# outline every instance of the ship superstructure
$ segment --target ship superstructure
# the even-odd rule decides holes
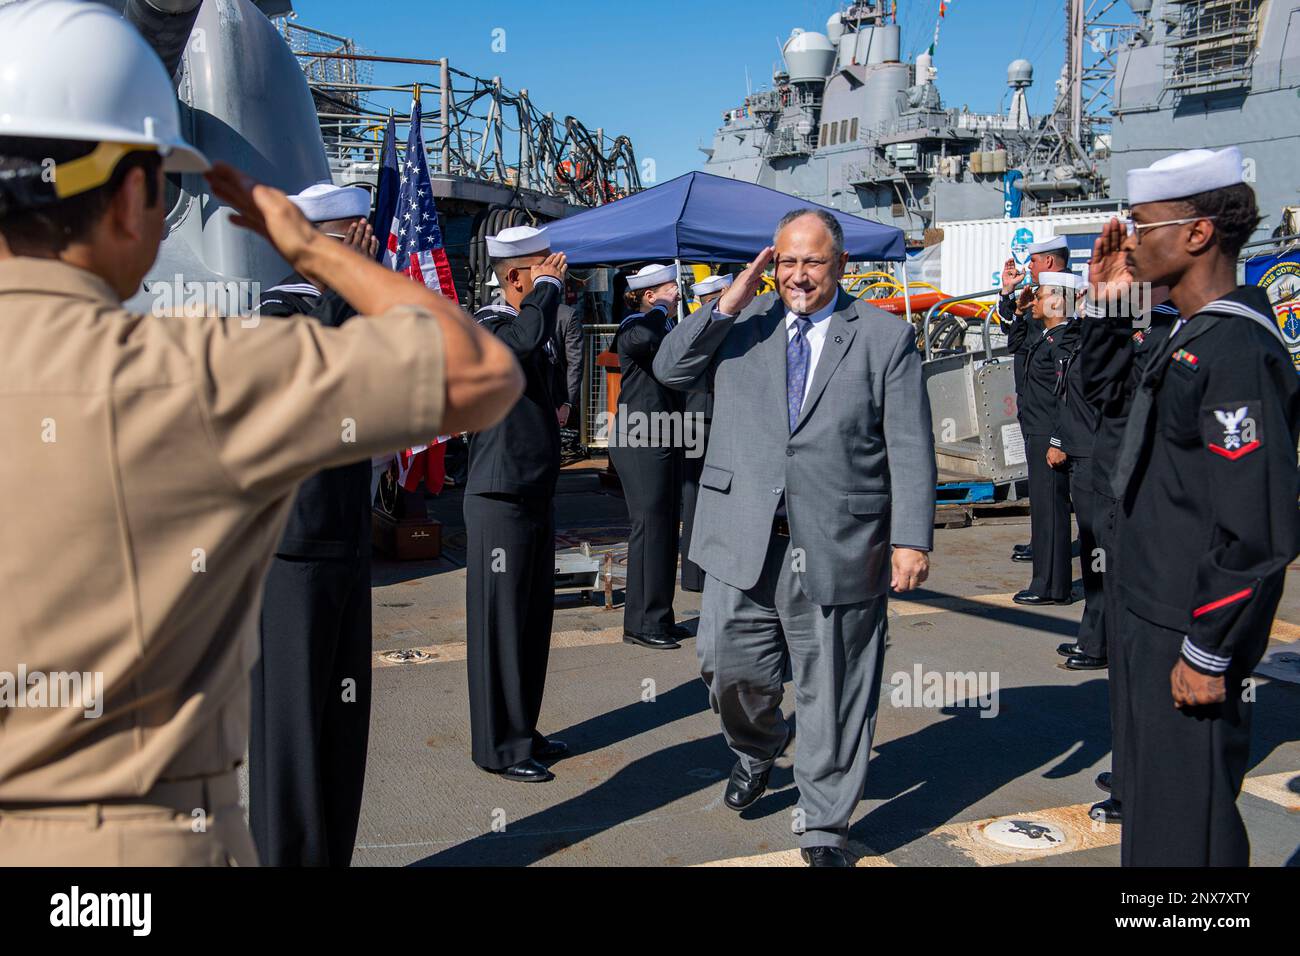
[[[727,111],[706,152],[706,171],[758,183],[903,229],[914,243],[941,222],[1112,208],[1123,200],[1123,173],[1177,149],[1242,145],[1267,219],[1260,233],[1265,236],[1300,192],[1293,157],[1300,133],[1300,0],[1063,0],[1065,57],[1049,115],[1033,116],[1026,95],[1034,80],[1034,64],[1020,58],[1008,64],[1005,110],[989,115],[951,107],[941,94],[935,57],[928,51],[908,61],[901,55],[897,4],[859,0],[830,16],[823,34],[795,29],[782,48],[783,60],[768,88],[748,94],[742,106]]]

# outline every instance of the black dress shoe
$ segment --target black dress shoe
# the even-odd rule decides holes
[[[1016,593],[1012,599],[1014,603],[1027,606],[1050,605],[1066,604],[1070,603],[1069,599],[1061,600],[1040,596],[1027,589]]]
[[[746,770],[741,762],[737,761],[731,774],[724,796],[724,801],[728,807],[739,812],[751,806],[765,792],[770,769],[752,775]]]
[[[1095,779],[1095,785],[1101,790],[1107,793],[1112,793],[1112,771],[1105,771],[1099,773]]]
[[[1057,653],[1064,657],[1070,657],[1080,653],[1079,645],[1076,643],[1063,643],[1057,646]]]
[[[1109,666],[1107,658],[1100,658],[1081,653],[1076,653],[1066,658],[1063,666],[1067,669],[1076,670],[1092,670],[1105,669]]]
[[[1092,805],[1089,811],[1090,818],[1107,823],[1122,823],[1122,808],[1120,802],[1112,797]]]
[[[537,760],[558,760],[568,757],[570,753],[570,748],[566,743],[557,739],[545,739],[541,744],[534,743],[533,758]]]
[[[810,867],[849,867],[853,865],[849,860],[845,851],[835,847],[823,846],[814,847],[801,849],[800,854],[804,862]]]
[[[1011,558],[1012,561],[1021,562],[1032,562],[1033,558],[1032,549],[1027,546],[1021,551],[1013,551]]]
[[[1032,553],[1032,547],[1030,543],[1026,543],[1022,544],[1014,544],[1012,552],[1013,554],[1028,553]]]
[[[676,649],[680,647],[679,643],[671,637],[663,635],[640,635],[625,630],[623,637],[624,642],[652,649]]]
[[[493,771],[506,779],[521,782],[547,782],[554,779],[554,774],[543,765],[533,758],[528,758],[501,771]]]

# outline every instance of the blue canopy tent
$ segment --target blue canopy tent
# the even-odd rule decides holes
[[[845,248],[852,260],[905,261],[903,231],[808,202],[765,187],[700,172],[692,172],[620,200],[547,224],[552,250],[566,253],[570,265],[609,265],[637,261],[668,260],[707,262],[747,262],[772,241],[773,228],[784,214],[797,208],[814,207],[835,215],[844,232]]]
[[[850,260],[902,261],[906,310],[911,314],[903,231],[757,185],[696,171],[614,202],[547,224],[551,250],[566,253],[570,265],[614,265],[628,262],[665,260],[705,262],[749,262],[772,241],[775,226],[784,214],[799,208],[818,208],[831,214],[840,222]]]

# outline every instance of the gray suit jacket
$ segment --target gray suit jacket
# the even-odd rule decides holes
[[[936,475],[930,412],[911,324],[840,292],[800,418],[792,433],[786,409],[786,308],[775,292],[759,297],[735,319],[714,318],[712,305],[690,315],[664,338],[654,362],[655,375],[667,386],[694,392],[713,384],[713,419],[691,537],[690,559],[727,584],[745,590],[758,583],[778,506],[784,496],[794,549],[802,549],[806,568],[800,578],[804,593],[816,605],[856,603],[885,593],[889,585],[891,546],[932,547]]]
[[[583,330],[574,308],[563,303],[558,308],[554,340],[558,358],[553,395],[556,407],[566,403],[571,405],[570,427],[575,427],[581,403],[581,384],[583,369]]]

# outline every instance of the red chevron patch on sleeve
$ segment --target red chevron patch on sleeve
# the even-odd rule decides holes
[[[1260,447],[1260,443],[1257,439],[1231,451],[1223,447],[1212,443],[1208,445],[1209,450],[1226,458],[1233,461],[1237,460]]]

